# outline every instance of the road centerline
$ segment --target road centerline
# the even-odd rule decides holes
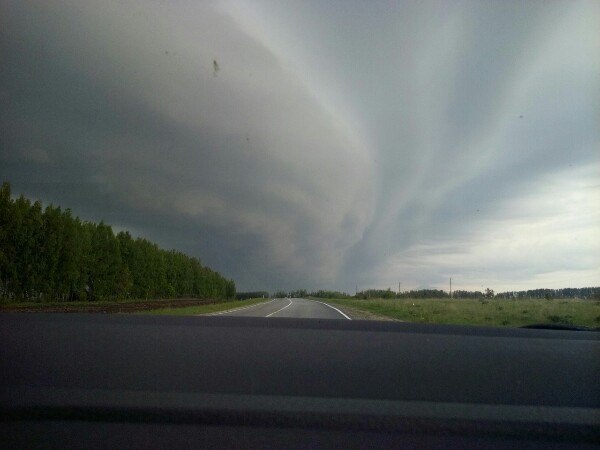
[[[289,299],[290,303],[282,308],[271,313],[264,317],[269,317],[285,309],[290,306],[291,306],[293,300]]]

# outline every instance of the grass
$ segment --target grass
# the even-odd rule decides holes
[[[92,301],[64,302],[51,301],[37,302],[0,302],[0,312],[8,311],[17,312],[46,312],[63,313],[70,312],[93,313],[130,313],[146,311],[156,311],[160,314],[194,314],[206,311],[210,312],[214,310],[229,309],[238,306],[242,306],[246,303],[234,300],[214,299],[180,298],[172,299],[153,299],[149,300],[139,299]]]
[[[600,300],[562,299],[547,300],[543,299],[451,299],[326,299],[328,303],[346,306],[401,320],[420,323],[452,324],[517,327],[535,324],[564,324],[584,326],[596,328],[600,326]]]
[[[59,301],[40,301],[36,302],[32,301],[8,302],[0,302],[0,310],[3,308],[18,308],[29,309],[36,308],[43,309],[49,307],[58,307],[69,306],[76,307],[99,306],[110,306],[135,303],[154,301],[155,300],[133,299],[125,299],[121,300],[117,300],[75,301],[71,302]]]
[[[249,306],[270,300],[271,299],[258,298],[253,299],[243,300],[236,300],[211,304],[185,307],[155,309],[151,310],[135,312],[137,314],[147,314],[170,315],[191,315],[206,314]]]

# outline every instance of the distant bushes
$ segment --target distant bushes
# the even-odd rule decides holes
[[[442,299],[494,299],[544,299],[563,298],[600,299],[600,286],[590,288],[541,289],[523,291],[505,292],[495,294],[493,290],[488,288],[484,292],[478,291],[457,290],[453,292],[451,298],[448,292],[438,289],[425,289],[406,291],[400,293],[387,289],[372,289],[360,291],[353,295],[338,291],[320,290],[309,294],[303,289],[288,292],[278,291],[273,295],[277,298],[289,296],[294,297],[304,297],[309,296],[317,298],[346,298],[369,299]]]
[[[484,292],[476,291],[457,290],[452,292],[452,298],[457,299],[490,299],[494,298],[503,299],[552,299],[569,298],[592,299],[600,300],[600,287],[593,287],[591,288],[540,289],[523,291],[504,292],[495,294],[493,290],[488,288]],[[409,298],[413,299],[422,298],[450,298],[449,293],[442,290],[426,289],[406,291],[401,293],[396,293],[390,289],[384,290],[378,290],[372,289],[359,292],[355,295],[355,298],[367,299],[371,298],[394,299]]]
[[[509,291],[496,294],[496,298],[505,298],[509,299],[512,298],[553,299],[570,298],[593,299],[600,300],[600,287],[585,287],[583,288],[544,289],[540,289],[521,291]]]
[[[316,298],[353,298],[349,294],[337,291],[319,290],[320,291],[313,292],[309,295]]]
[[[401,293],[397,293],[391,290],[392,289],[382,290],[371,289],[363,291],[357,293],[355,297],[364,299],[375,298],[391,299],[398,298],[448,298],[450,297],[448,293],[442,290],[428,289],[406,291]]]
[[[485,298],[485,294],[483,292],[479,291],[477,291],[457,290],[453,292],[453,297],[455,298],[476,299],[481,299]]]
[[[22,196],[13,201],[8,183],[4,183],[0,189],[0,298],[12,300],[61,300],[65,301],[136,298],[144,299],[182,297],[213,298],[234,298],[236,292],[234,282],[223,277],[218,273],[202,265],[200,260],[173,250],[162,250],[155,244],[141,238],[134,239],[128,232],[119,232],[116,236],[108,224],[82,221],[77,217],[72,217],[71,212],[51,205],[43,208],[39,201],[32,203]]]
[[[321,290],[309,293],[306,289],[300,289],[287,292],[282,290],[280,290],[274,293],[274,298],[283,298],[287,297],[298,298],[312,297],[317,298],[353,298],[350,295],[342,292],[336,291]]]
[[[397,296],[396,292],[391,291],[391,289],[384,290],[372,289],[361,291],[356,293],[355,297],[363,299],[378,298],[389,299],[396,298]]]
[[[239,300],[244,300],[254,298],[269,298],[270,296],[268,292],[266,291],[254,291],[250,292],[237,292],[235,298]]]

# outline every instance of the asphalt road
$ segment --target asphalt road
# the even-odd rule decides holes
[[[252,306],[211,314],[217,316],[263,317],[281,318],[279,317],[298,318],[327,319],[337,319],[352,320],[348,316],[338,309],[323,302],[299,298],[283,298],[271,300],[267,302]]]

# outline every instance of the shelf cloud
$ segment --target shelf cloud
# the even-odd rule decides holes
[[[0,134],[0,175],[16,192],[69,208],[84,219],[103,221],[195,256],[236,281],[239,290],[294,288],[351,290],[372,287],[443,287],[451,275],[457,289],[509,289],[597,285],[600,278],[600,58],[597,48],[600,7],[596,2],[390,2],[138,1],[91,2],[27,0],[1,3]]]

